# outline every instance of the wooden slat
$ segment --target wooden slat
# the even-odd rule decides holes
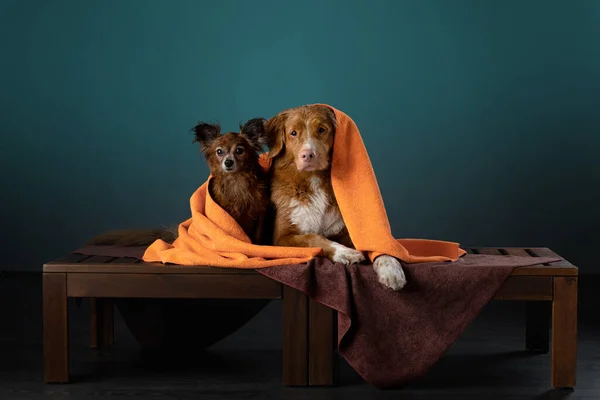
[[[213,275],[121,274],[107,274],[91,273],[89,274],[67,274],[67,295],[71,297],[146,298],[225,298],[272,299],[281,298],[281,284],[269,278],[258,274],[233,276]]]
[[[44,351],[44,369],[45,381],[49,383],[68,383],[69,377],[68,313],[67,302],[67,284],[65,274],[43,274],[43,329]]]
[[[75,264],[85,260],[91,257],[92,256],[87,255],[79,254],[70,253],[72,254],[69,254],[52,261],[53,263],[66,264]]]
[[[546,301],[551,301],[553,297],[552,277],[534,276],[509,276],[494,297],[495,300],[513,300]]]
[[[524,250],[529,254],[535,257],[554,257],[561,258],[561,261],[548,264],[539,264],[529,267],[521,267],[514,270],[512,275],[534,275],[543,276],[541,275],[550,276],[578,276],[578,268],[573,265],[549,249],[545,248],[525,248]]]
[[[119,258],[106,262],[88,262],[90,257],[77,254],[73,254],[64,258],[45,264],[43,270],[47,272],[90,273],[99,273],[158,274],[231,274],[236,275],[257,274],[255,270],[249,269],[208,267],[204,266],[194,266],[194,267],[156,263],[146,263],[140,262],[136,263],[135,259],[127,258]],[[548,265],[537,264],[533,266],[516,268],[511,275],[554,276],[577,276],[578,272],[577,268],[567,261],[562,261]],[[499,255],[506,254],[522,256],[530,256],[526,248],[511,248],[501,249],[485,248],[468,248],[472,254],[484,254]],[[534,248],[530,250],[534,255],[543,256],[560,257],[548,249],[542,248]],[[96,261],[106,261],[106,259],[95,257]]]
[[[493,248],[483,247],[482,248],[478,248],[475,250],[477,250],[479,254],[490,255],[502,255],[498,249],[497,248]]]
[[[310,386],[332,386],[334,383],[334,352],[335,348],[334,327],[334,319],[336,314],[334,310],[311,299],[309,301],[309,347],[308,351],[309,367],[308,371],[309,375],[308,380]]]
[[[572,264],[556,253],[551,250],[547,248],[532,248],[528,250],[536,256],[541,257],[557,257],[561,259],[561,261],[552,263],[549,265],[556,268],[563,268],[577,270],[577,267]]]
[[[111,263],[116,264],[133,264],[139,261],[138,260],[138,259],[130,257],[119,257],[112,261],[111,262]]]
[[[559,262],[548,265],[540,264],[524,267],[515,268],[510,276],[578,276],[578,269],[566,261],[564,262]],[[534,256],[547,257],[560,257],[548,249],[534,248],[532,249],[516,247],[506,248],[501,249],[497,248],[489,248],[484,247],[480,248],[473,248],[473,253],[476,254],[502,255],[503,254],[528,257]]]
[[[556,388],[571,388],[575,386],[576,382],[577,340],[578,285],[578,277],[558,277],[554,279],[554,297],[552,313],[552,385]]]
[[[108,263],[113,261],[118,257],[104,256],[92,256],[84,261],[86,262],[84,263],[97,264],[101,264]]]
[[[106,264],[45,264],[43,270],[45,272],[53,272],[75,274],[99,273],[106,274],[178,274],[186,275],[187,274],[214,275],[254,275],[258,274],[254,269],[206,267],[202,266],[177,266],[158,264],[139,263],[133,264],[123,264],[110,262]],[[577,276],[577,268],[562,268],[553,264],[546,266],[540,264],[527,267],[522,267],[516,268],[511,275],[557,276]]]
[[[524,257],[533,257],[523,248],[506,248],[504,249],[508,255]]]
[[[254,269],[230,268],[225,268],[202,266],[192,266],[170,265],[158,263],[136,263],[130,264],[112,263],[90,263],[84,262],[76,264],[51,262],[44,265],[43,272],[63,272],[72,274],[79,273],[85,274],[90,273],[115,274],[201,274],[230,275],[259,275]]]
[[[285,386],[306,386],[308,383],[308,297],[303,293],[284,284],[283,289],[283,382]]]
[[[531,248],[527,248],[526,251],[531,254],[535,257],[557,257],[562,259],[562,257],[553,251],[548,248],[532,247]]]
[[[547,276],[551,277],[558,276],[578,276],[577,271],[572,269],[558,268],[554,268],[550,266],[534,265],[535,266],[521,267],[515,268],[511,274],[511,276]]]

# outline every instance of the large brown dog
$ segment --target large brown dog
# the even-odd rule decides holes
[[[336,128],[336,119],[333,110],[325,106],[312,105],[289,109],[281,112],[269,120],[265,125],[268,141],[269,155],[272,159],[271,199],[275,208],[274,244],[282,246],[313,247],[322,248],[325,254],[330,260],[344,264],[356,264],[365,260],[363,253],[354,249],[335,198],[330,179],[331,158]],[[386,255],[381,255],[374,260],[374,268],[382,284],[395,290],[401,289],[407,282],[400,263],[396,258]]]

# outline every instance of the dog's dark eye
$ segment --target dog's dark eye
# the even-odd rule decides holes
[[[319,133],[323,133],[325,132],[325,128],[321,127],[319,127],[318,131]]]
[[[237,147],[235,153],[239,155],[243,154],[245,149],[242,147]]]
[[[291,134],[291,136],[297,136],[297,132],[296,131],[292,131]]]
[[[221,156],[223,153],[222,149],[217,149],[216,151],[217,155]]]

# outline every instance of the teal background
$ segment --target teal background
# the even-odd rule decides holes
[[[395,236],[453,240],[469,245],[511,246],[515,245],[550,246],[579,266],[584,273],[598,272],[600,173],[600,1],[293,1],[194,1],[126,0],[78,1],[15,0],[0,2],[0,105],[3,269],[41,270],[41,264],[78,246],[85,239],[108,228],[149,227],[180,222],[189,217],[189,196],[206,179],[208,171],[189,130],[199,120],[221,121],[225,130],[237,129],[237,122],[256,116],[268,117],[285,108],[313,102],[326,102],[348,113],[358,124],[373,162]]]

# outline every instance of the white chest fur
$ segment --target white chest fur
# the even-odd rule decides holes
[[[321,188],[321,180],[315,176],[311,181],[312,194],[308,196],[309,202],[300,202],[294,198],[290,202],[291,213],[290,214],[291,223],[297,227],[303,234],[313,233],[328,236],[334,235],[340,232],[344,227],[343,219],[337,206],[333,207],[331,200]]]

